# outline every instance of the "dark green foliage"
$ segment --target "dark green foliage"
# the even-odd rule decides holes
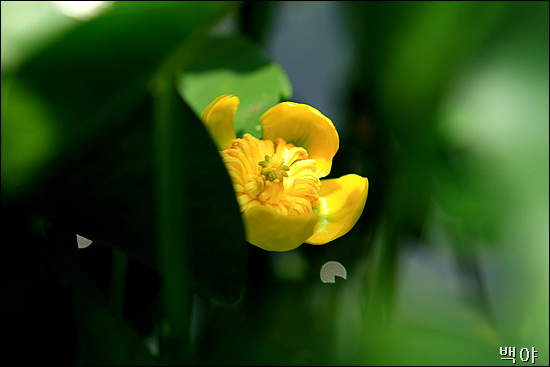
[[[153,365],[488,365],[512,363],[500,360],[499,347],[538,349],[536,364],[548,365],[548,2],[336,2],[353,47],[353,68],[330,77],[349,78],[345,119],[337,152],[330,178],[353,172],[369,178],[369,195],[363,215],[348,234],[324,246],[305,245],[286,253],[269,253],[247,243],[230,179],[213,144],[197,116],[219,94],[235,93],[241,101],[234,123],[238,137],[248,132],[260,138],[259,118],[269,107],[292,97],[292,86],[284,68],[265,54],[281,8],[291,6],[297,18],[326,24],[308,11],[321,2],[114,2],[97,16],[82,21],[62,15],[58,2],[2,2],[2,303],[2,364]],[[319,271],[326,261],[337,261],[346,266],[348,277],[326,285],[319,280]],[[229,19],[238,29],[212,32],[221,20]],[[77,249],[76,234],[94,240],[89,248]],[[321,36],[303,43],[305,50],[325,43]],[[295,59],[306,77],[314,68]]]

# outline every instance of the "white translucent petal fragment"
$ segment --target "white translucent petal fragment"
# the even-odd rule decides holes
[[[81,249],[88,247],[93,241],[86,238],[77,234],[76,236],[77,240],[78,248]]]
[[[334,261],[329,261],[324,264],[321,269],[320,274],[321,279],[323,283],[335,283],[335,277],[338,276],[344,279],[348,278],[347,277],[347,272],[345,268],[341,263]]]

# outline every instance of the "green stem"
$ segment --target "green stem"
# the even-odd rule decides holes
[[[189,338],[191,306],[191,293],[189,281],[187,243],[188,204],[186,200],[188,188],[185,159],[188,155],[186,151],[184,124],[177,119],[178,99],[175,88],[173,68],[168,65],[155,80],[157,83],[155,111],[155,140],[157,185],[156,189],[159,251],[160,268],[163,276],[163,300],[166,317],[166,328],[161,336],[160,355],[162,361],[168,364],[183,365],[190,363],[189,352]]]

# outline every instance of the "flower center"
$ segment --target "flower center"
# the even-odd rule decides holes
[[[260,205],[268,205],[273,207],[278,213],[288,215],[297,215],[309,213],[318,205],[320,182],[316,174],[316,162],[309,158],[306,150],[287,143],[282,139],[277,139],[275,143],[269,140],[260,140],[246,133],[243,138],[233,140],[230,146],[226,147],[220,154],[232,180],[238,202],[242,213],[249,208]]]
[[[284,158],[280,158],[275,154],[270,157],[269,155],[265,155],[265,160],[258,163],[261,167],[261,174],[264,175],[267,180],[271,181],[278,180],[281,182],[283,181],[283,177],[288,177],[287,171],[291,170],[288,166],[284,165]]]

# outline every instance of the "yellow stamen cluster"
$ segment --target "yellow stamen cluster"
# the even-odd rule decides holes
[[[319,198],[320,181],[316,175],[316,164],[314,160],[310,159],[305,149],[287,143],[282,139],[277,139],[274,144],[271,140],[260,140],[249,134],[245,134],[242,139],[236,139],[220,153],[231,177],[239,205],[242,213],[249,208],[260,205],[271,205],[279,214],[292,215],[297,215],[309,213],[317,206]]]

